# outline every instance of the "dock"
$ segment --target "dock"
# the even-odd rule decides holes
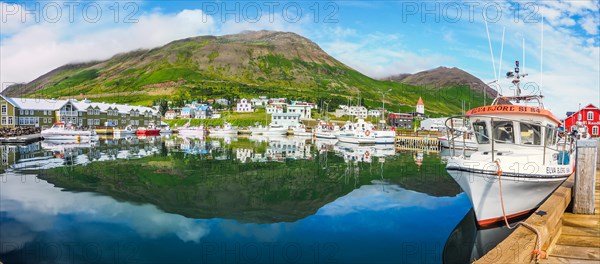
[[[43,139],[43,137],[39,133],[37,134],[24,135],[18,136],[8,137],[4,137],[0,138],[0,144],[26,144],[33,143],[39,141]]]
[[[395,145],[398,150],[422,150],[439,151],[440,143],[437,137],[421,136],[408,136],[398,135],[396,137],[396,141]]]
[[[545,263],[600,263],[600,210],[597,206],[593,215],[588,215],[576,214],[565,212],[562,218],[562,225],[558,232],[555,240],[548,248],[547,252],[548,258],[542,262]],[[596,206],[600,203],[600,170],[596,170],[596,177],[595,193],[594,197]]]
[[[571,213],[574,207],[572,201],[575,188],[575,172],[528,218],[524,222],[535,228],[540,234],[539,238],[533,231],[522,225],[518,227],[504,240],[474,263],[535,263],[535,248],[537,239],[542,247],[539,256],[539,263],[600,263],[600,165],[600,150],[596,159],[597,163],[595,167],[592,161],[586,168],[595,168],[595,183],[593,193],[593,198],[595,206],[593,214],[577,214]]]

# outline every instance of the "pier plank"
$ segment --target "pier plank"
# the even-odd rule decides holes
[[[599,228],[589,227],[579,227],[567,226],[563,226],[562,229],[562,234],[570,236],[579,236],[596,237],[600,238],[600,230]]]
[[[544,260],[543,260],[539,263],[546,263],[550,264],[550,263],[554,264],[557,263],[561,263],[576,264],[574,263],[581,264],[596,264],[599,262],[595,260],[593,260],[575,259],[559,257],[550,256],[548,259]]]
[[[591,236],[579,236],[562,234],[556,243],[559,245],[577,246],[588,247],[593,247],[600,248],[600,237],[596,236],[597,237]]]
[[[600,260],[600,248],[596,247],[584,247],[574,246],[560,245],[556,245],[551,255],[552,256],[561,257],[571,259],[596,260],[596,261]]]

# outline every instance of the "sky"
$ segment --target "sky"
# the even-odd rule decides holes
[[[30,81],[63,64],[107,59],[118,53],[161,46],[174,40],[201,35],[220,35],[233,34],[248,30],[271,30],[295,32],[312,40],[328,53],[345,64],[373,78],[381,78],[400,73],[413,73],[442,66],[460,68],[487,82],[497,81],[491,85],[505,95],[513,94],[510,82],[503,76],[515,66],[515,60],[521,61],[522,71],[529,74],[526,78],[526,93],[542,93],[545,97],[545,106],[562,118],[566,111],[572,111],[591,103],[600,107],[600,14],[598,1],[435,1],[325,1],[307,0],[291,2],[277,1],[171,1],[150,0],[128,1],[0,1],[0,79],[2,89],[12,84]]]

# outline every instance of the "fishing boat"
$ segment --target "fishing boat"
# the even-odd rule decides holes
[[[113,135],[116,136],[123,137],[127,135],[132,135],[136,134],[137,129],[133,129],[131,126],[127,126],[124,128],[114,128],[113,131]]]
[[[377,130],[372,123],[366,122],[362,119],[359,119],[356,123],[348,122],[336,133],[336,137],[342,142],[357,144],[394,144],[396,134],[394,130]]]
[[[44,139],[51,140],[56,140],[79,141],[89,141],[98,139],[96,132],[92,130],[80,130],[75,127],[70,123],[66,124],[65,122],[55,122],[51,128],[45,129],[41,131],[41,134]]]
[[[136,132],[136,135],[141,136],[151,136],[160,135],[160,129],[151,125],[147,127],[139,127]]]
[[[251,133],[251,135],[285,135],[287,134],[288,128],[281,126],[274,126],[270,125],[268,126],[262,126],[250,127],[249,129]]]
[[[315,137],[317,138],[330,139],[336,139],[336,133],[341,129],[337,126],[335,126],[322,121],[316,126],[315,131]]]
[[[238,133],[238,129],[237,127],[233,127],[231,123],[225,122],[223,126],[221,127],[209,128],[209,135],[213,136],[226,135],[237,135]]]
[[[170,126],[166,125],[164,126],[162,126],[159,133],[162,135],[168,134],[172,134],[173,132],[173,131]]]
[[[375,136],[372,132],[372,125],[363,121],[363,119],[359,119],[358,123],[354,123],[347,121],[341,129],[336,134],[336,138],[341,142],[356,144],[375,144]]]
[[[448,160],[447,171],[468,195],[472,203],[479,226],[488,226],[505,219],[510,219],[525,215],[536,209],[574,170],[573,147],[566,139],[560,145],[558,129],[561,123],[557,117],[544,107],[541,95],[521,95],[520,80],[527,75],[519,73],[519,63],[517,60],[515,71],[507,73],[507,77],[511,79],[515,87],[515,96],[498,96],[491,105],[479,107],[467,111],[465,115],[449,118],[446,122],[447,130],[460,135],[461,131],[452,126],[452,118],[468,119],[479,149],[467,157],[456,152]]]
[[[186,137],[203,137],[205,134],[205,128],[202,126],[193,127],[189,126],[183,126],[177,129],[178,133],[179,136]]]
[[[308,129],[304,124],[299,124],[299,125],[292,127],[289,128],[288,133],[289,134],[296,136],[303,137],[312,137],[313,135],[313,134],[312,130]]]

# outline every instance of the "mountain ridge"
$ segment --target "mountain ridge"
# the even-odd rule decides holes
[[[218,36],[199,36],[176,40],[152,49],[143,49],[117,54],[106,60],[65,65],[52,70],[30,82],[9,87],[2,93],[11,96],[19,96],[49,98],[91,98],[108,102],[134,103],[149,105],[160,99],[172,100],[178,104],[194,99],[226,98],[231,99],[262,95],[273,97],[283,97],[329,103],[331,109],[340,104],[360,102],[368,107],[379,107],[383,101],[381,94],[390,91],[384,99],[392,111],[413,111],[418,98],[423,96],[428,105],[428,112],[435,115],[458,113],[461,108],[456,99],[466,100],[474,96],[466,85],[454,85],[443,88],[452,91],[450,95],[430,94],[435,90],[422,85],[376,80],[359,72],[330,56],[312,41],[295,33],[264,31],[247,31],[237,34]]]

